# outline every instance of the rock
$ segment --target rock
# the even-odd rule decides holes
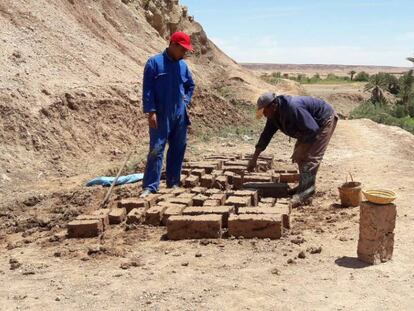
[[[16,259],[14,258],[10,258],[9,262],[10,266],[10,270],[15,270],[19,268],[20,266],[21,268],[21,263]]]
[[[321,245],[320,247],[313,247],[313,246],[309,248],[308,247],[307,252],[309,252],[311,254],[316,254],[321,253],[322,249]]]
[[[291,240],[292,243],[299,245],[305,242],[306,240],[302,237],[298,237],[296,238]]]
[[[277,268],[273,268],[271,271],[272,274],[276,275],[280,275],[281,273],[281,271]]]
[[[287,262],[289,264],[296,264],[296,261],[293,259],[288,259]]]
[[[304,251],[301,251],[300,253],[299,251],[298,258],[303,259],[307,258],[306,257],[306,255]]]
[[[202,257],[202,254],[199,252],[198,251],[195,255],[195,257],[200,258],[198,257]]]
[[[188,266],[189,264],[189,262],[184,262],[180,265],[184,266]]]
[[[130,267],[130,263],[126,262],[122,263],[121,262],[120,268],[124,270],[131,268]]]

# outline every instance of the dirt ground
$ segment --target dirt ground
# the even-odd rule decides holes
[[[413,136],[400,129],[378,125],[368,120],[341,120],[328,150],[318,178],[318,192],[312,205],[293,212],[293,228],[279,241],[233,239],[171,242],[160,239],[166,229],[144,227],[127,231],[121,227],[109,230],[101,239],[72,240],[64,238],[65,230],[55,227],[50,230],[2,235],[0,240],[2,252],[0,263],[0,301],[1,310],[65,310],[98,308],[108,310],[237,310],[320,310],[411,310],[414,303],[414,265],[413,254],[414,244],[412,203],[414,199],[412,169],[414,165]],[[338,208],[337,188],[345,179],[348,171],[366,187],[390,188],[398,193],[398,212],[394,256],[392,261],[375,266],[366,266],[356,258],[359,208]],[[191,152],[196,155],[201,152],[250,152],[258,133],[254,132],[251,139],[213,138],[208,142],[193,142]],[[287,165],[293,143],[279,135],[267,152],[274,154],[278,165]],[[77,187],[90,201],[81,199],[81,204],[87,202],[92,206],[102,194],[102,190],[81,190],[80,180]],[[321,253],[311,254],[311,249],[321,247]],[[300,251],[305,251],[306,259],[297,258]],[[137,191],[136,186],[128,186],[128,191]]]

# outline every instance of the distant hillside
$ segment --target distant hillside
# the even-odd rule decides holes
[[[370,74],[381,72],[396,73],[401,73],[411,69],[408,67],[378,66],[353,65],[321,64],[279,64],[257,63],[241,63],[242,66],[251,70],[267,72],[272,71],[272,72],[293,73],[313,74],[316,73],[322,74],[333,73],[340,75],[346,75],[352,70],[357,72],[364,71]]]

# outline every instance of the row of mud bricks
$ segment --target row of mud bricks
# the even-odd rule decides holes
[[[186,161],[183,166],[181,181],[183,187],[172,189],[167,189],[163,181],[159,191],[143,199],[136,197],[122,199],[117,202],[117,208],[98,210],[89,215],[81,215],[67,226],[69,237],[80,238],[97,236],[113,224],[119,224],[125,221],[129,224],[141,224],[155,226],[166,226],[168,240],[211,238],[220,238],[230,236],[249,238],[264,238],[277,239],[281,237],[284,230],[290,228],[290,213],[289,202],[286,198],[288,187],[287,183],[297,183],[299,176],[296,170],[274,170],[273,165],[273,156],[260,156],[255,172],[247,173],[247,166],[250,155],[218,155],[208,157],[198,162]],[[256,188],[249,188],[252,184]]]

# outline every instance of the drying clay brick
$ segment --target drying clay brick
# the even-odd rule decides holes
[[[215,199],[208,199],[205,201],[204,202],[203,206],[219,206],[223,204],[219,201],[220,200]]]
[[[193,206],[203,206],[204,202],[209,199],[207,196],[200,194],[199,194],[194,197],[193,198]]]
[[[175,196],[175,194],[169,193],[165,194],[163,194],[158,197],[157,201],[159,202],[163,201],[167,201],[168,199],[176,197]]]
[[[144,201],[148,202],[148,207],[146,207],[146,209],[150,207],[155,206],[158,201],[158,200],[161,195],[159,194],[151,194],[147,196],[142,200],[146,200]]]
[[[161,188],[157,191],[157,195],[158,194],[162,195],[169,194],[173,191],[172,190],[171,188]]]
[[[250,206],[251,201],[251,197],[243,197],[231,196],[226,200],[225,205],[232,206],[234,206],[236,211],[237,212],[239,208],[243,207],[247,207]]]
[[[212,200],[218,200],[220,204],[218,205],[224,205],[227,198],[226,194],[224,193],[217,193],[210,196],[211,201]]]
[[[181,215],[183,211],[186,207],[185,205],[177,204],[173,204],[175,205],[170,205],[164,212],[162,216],[162,222],[161,220],[162,225],[166,225],[169,217],[172,216]]]
[[[192,216],[186,215],[176,216],[172,216],[168,219],[167,226],[167,235],[170,240],[192,239],[213,238],[221,238],[222,220],[222,215],[217,215],[212,214],[210,215],[204,215]]]
[[[233,196],[247,196],[251,198],[251,205],[253,206],[257,206],[258,202],[258,191],[256,190],[251,190],[247,189],[245,190],[239,190],[234,192]]]
[[[164,213],[167,208],[167,206],[154,206],[147,210],[146,212],[144,224],[156,226],[159,226],[161,223],[162,218]]]
[[[233,185],[233,175],[234,177],[235,173],[230,171],[225,171],[223,174],[223,176],[226,176],[228,180],[228,183],[231,185]]]
[[[261,215],[251,215],[247,214],[243,215],[237,215],[231,214],[228,221],[229,233],[231,236],[235,236],[237,237],[242,236],[246,238],[262,238],[279,239],[282,235],[283,230],[281,221],[278,215],[265,214]]]
[[[191,175],[192,175],[196,176],[200,178],[206,174],[206,173],[205,169],[199,168],[198,169],[194,169],[191,171]]]
[[[281,182],[290,183],[294,183],[299,182],[300,175],[297,173],[281,173],[279,177],[279,181]]]
[[[109,219],[108,215],[109,211],[108,209],[108,213],[96,213],[97,211],[94,212],[90,214],[80,215],[75,219],[79,220],[98,220],[102,223],[102,227],[104,231],[105,230],[109,227]]]
[[[207,188],[205,187],[195,187],[191,189],[191,193],[200,194],[202,194],[206,192]]]
[[[193,175],[191,175],[184,179],[183,184],[185,188],[190,188],[198,186],[199,182],[199,176]]]
[[[215,177],[212,175],[205,175],[201,177],[200,183],[202,187],[210,188],[213,187],[215,181]]]
[[[211,188],[212,189],[208,189],[205,193],[205,195],[210,197],[210,196],[218,193],[222,193],[221,192],[219,189]]]
[[[257,175],[245,175],[243,179],[243,184],[246,183],[266,182],[271,182],[272,180],[272,176],[268,175],[269,176]]]
[[[134,208],[136,209],[132,209],[127,215],[126,223],[129,224],[140,224],[142,221],[145,214],[145,211],[146,210]]]
[[[167,202],[177,204],[181,204],[187,206],[192,206],[192,198],[184,197],[178,198],[180,197],[175,197],[177,198],[172,198],[167,201]]]
[[[125,208],[128,214],[132,209],[137,208],[142,208],[146,209],[150,206],[149,205],[148,201],[145,200],[140,198],[130,198],[126,199],[123,199],[118,202],[118,208]]]
[[[184,198],[188,199],[189,198],[191,199],[197,195],[195,193],[187,192],[185,193],[183,193],[177,196],[177,198]]]
[[[109,218],[109,223],[112,224],[119,224],[123,222],[125,220],[126,216],[126,209],[124,208],[115,208],[111,210],[108,216]]]
[[[274,198],[268,197],[270,198],[261,198],[260,202],[263,203],[271,205],[269,206],[274,206],[276,202],[276,199]]]
[[[228,177],[223,175],[222,175],[215,177],[215,181],[213,187],[216,188],[223,190],[226,190],[229,186]]]
[[[222,224],[223,228],[227,228],[229,215],[234,212],[234,207],[232,206],[207,206],[205,207],[190,207],[186,208],[183,212],[183,215],[197,215],[210,214],[214,214],[221,215],[222,217]]]
[[[99,236],[103,231],[103,226],[101,220],[91,219],[89,220],[74,220],[68,223],[67,228],[67,233],[69,238],[89,238]]]
[[[177,196],[183,193],[187,192],[188,191],[184,188],[176,188],[172,189],[171,193]]]
[[[233,184],[233,189],[238,190],[242,188],[243,186],[243,180],[244,180],[242,175],[236,174],[234,174],[232,178]]]

